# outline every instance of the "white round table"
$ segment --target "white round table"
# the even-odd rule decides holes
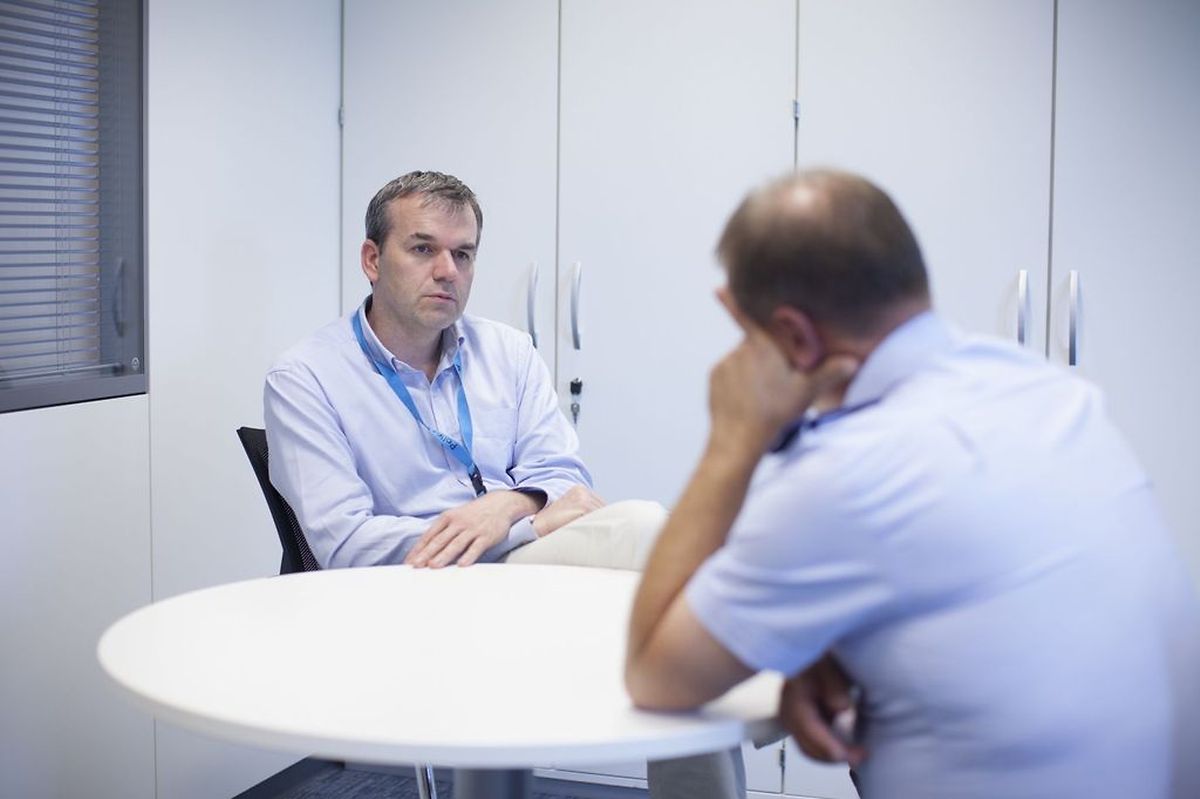
[[[309,572],[225,585],[177,596],[137,610],[113,624],[100,639],[98,655],[105,672],[156,716],[225,739],[335,759],[388,764],[426,763],[457,768],[456,795],[523,796],[529,789],[531,767],[674,757],[728,749],[749,738],[767,738],[774,730],[779,677],[761,674],[700,711],[678,715],[634,710],[623,688],[622,674],[628,616],[638,573],[574,567],[505,564],[417,571],[403,566]]]

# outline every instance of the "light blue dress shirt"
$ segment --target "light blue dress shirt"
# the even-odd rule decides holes
[[[870,355],[848,389],[844,407],[860,409],[805,430],[784,451],[765,457],[726,545],[706,562],[685,589],[689,606],[710,632],[748,666],[794,674],[831,648],[864,690],[860,731],[870,755],[859,773],[863,796],[899,799],[1200,797],[1195,764],[1200,697],[1200,622],[1194,588],[1156,506],[1147,477],[1105,412],[1099,391],[1037,357],[1001,342],[961,336],[931,312],[903,324]]]
[[[317,560],[324,568],[399,563],[438,514],[474,500],[475,494],[465,468],[419,425],[361,349],[348,316],[326,326],[285,353],[267,373],[264,400],[271,481],[291,505]],[[590,475],[577,455],[578,437],[559,409],[551,376],[527,335],[496,322],[466,315],[443,333],[441,360],[433,380],[388,353],[366,322],[365,305],[358,309],[369,348],[396,369],[427,424],[461,442],[457,411],[458,378],[452,366],[455,353],[461,349],[462,375],[474,430],[473,454],[488,490],[522,489],[541,490],[553,502],[574,485],[591,485]],[[505,540],[488,550],[480,560],[491,561],[536,537],[528,517],[514,525]]]

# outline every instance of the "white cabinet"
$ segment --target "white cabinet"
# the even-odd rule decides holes
[[[7,554],[0,563],[0,774],[0,796],[45,799],[53,797],[111,797],[155,799],[155,724],[150,716],[128,702],[101,669],[95,654],[97,641],[109,623],[151,601],[148,399],[137,396],[0,414],[0,532]]]
[[[529,275],[536,266],[540,275],[534,305],[541,352],[553,368],[557,168],[558,4],[553,0],[507,0],[503,3],[480,3],[464,0],[395,3],[384,0],[355,0],[344,5],[342,239],[342,306],[346,311],[358,305],[371,289],[358,264],[367,204],[376,191],[391,179],[415,169],[445,171],[460,177],[476,192],[484,213],[484,223],[469,311],[527,329]]]
[[[916,230],[930,270],[936,307],[966,329],[1014,338],[1023,317],[1026,346],[1067,365],[1072,314],[1075,319],[1077,368],[1106,391],[1112,413],[1153,477],[1166,513],[1196,576],[1200,575],[1200,496],[1189,484],[1200,468],[1200,425],[1190,407],[1198,385],[1190,369],[1191,347],[1200,330],[1190,306],[1200,291],[1200,189],[1200,156],[1200,104],[1195,87],[1200,65],[1200,6],[1187,0],[1156,0],[1144,3],[1032,0],[934,0],[826,2],[799,0],[797,165],[833,165],[866,174],[890,191]]]
[[[535,775],[561,779],[645,789],[647,769],[645,762],[628,762],[557,768],[535,769]],[[742,752],[746,775],[746,786],[751,799],[761,795],[779,795],[783,787],[782,754],[782,741],[759,749],[749,742],[742,744]]]
[[[1030,311],[1026,344],[1041,351],[1048,258],[1054,33],[1053,0],[905,0],[856,0],[834,3],[800,0],[799,17],[797,164],[802,168],[830,165],[867,175],[891,194],[917,233],[931,275],[935,304],[957,323],[971,330],[1016,338],[1019,272],[1026,270]]]
[[[735,344],[736,332],[712,294],[723,278],[713,253],[725,219],[750,187],[791,168],[793,132],[794,3],[782,0],[755,3],[623,0],[562,3],[559,242],[560,265],[558,387],[564,396],[571,378],[583,379],[579,428],[583,456],[595,475],[599,494],[611,500],[638,497],[673,503],[698,456],[707,430],[707,372],[715,356]],[[576,263],[581,271],[579,297],[580,347],[576,349],[572,334],[572,295]]]
[[[1135,4],[1108,0],[1061,0],[1059,5],[1053,213],[1052,286],[1049,356],[1056,363],[1067,363],[1071,307],[1069,286],[1072,273],[1077,277],[1077,369],[1105,389],[1110,411],[1152,476],[1170,526],[1175,531],[1196,577],[1200,579],[1200,493],[1193,487],[1200,470],[1200,423],[1193,405],[1200,390],[1194,349],[1200,330],[1195,304],[1200,295],[1200,106],[1200,6],[1192,0],[1157,0]]]

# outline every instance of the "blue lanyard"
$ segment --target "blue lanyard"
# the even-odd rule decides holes
[[[422,418],[408,390],[392,366],[376,356],[368,345],[362,327],[359,313],[352,316],[353,329],[362,350],[371,361],[375,369],[385,380],[419,425],[434,437],[444,449],[466,468],[476,495],[481,496],[487,492],[479,469],[472,457],[473,429],[462,376],[461,350],[455,352],[453,368],[458,379],[457,400],[459,423],[463,439],[461,443],[427,424]]]

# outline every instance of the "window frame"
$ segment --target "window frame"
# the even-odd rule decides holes
[[[146,220],[147,33],[145,0],[96,0],[102,17],[98,30],[99,112],[99,278],[101,318],[99,363],[118,363],[120,371],[109,374],[89,374],[100,367],[67,368],[59,376],[23,381],[17,377],[8,385],[0,379],[0,413],[145,394],[148,386],[146,350],[147,311],[145,282],[147,245]],[[107,325],[103,321],[105,308],[109,310]]]

